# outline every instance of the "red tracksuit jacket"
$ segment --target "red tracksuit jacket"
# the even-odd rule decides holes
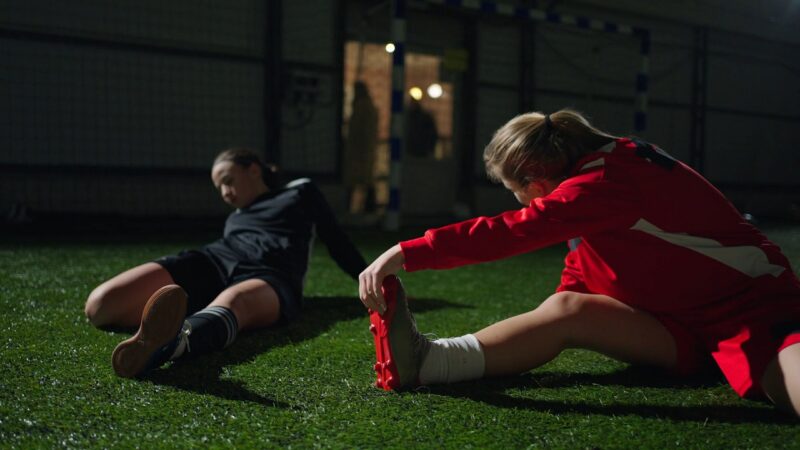
[[[427,231],[423,237],[401,243],[406,270],[443,269],[504,258],[575,238],[582,239],[576,249],[568,254],[559,290],[574,290],[607,295],[632,306],[656,313],[681,313],[712,304],[759,285],[786,292],[800,293],[800,283],[779,248],[745,220],[729,201],[703,177],[650,144],[623,138],[611,143],[581,159],[572,174],[548,195],[534,200],[528,207],[491,217],[481,217]]]

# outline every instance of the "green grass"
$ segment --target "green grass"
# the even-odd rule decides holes
[[[204,242],[200,239],[168,243],[155,241],[127,244],[73,240],[69,242],[5,242],[0,251],[0,447],[24,448],[155,447],[432,448],[617,447],[760,448],[800,447],[800,421],[778,413],[767,404],[739,399],[717,375],[676,380],[662,373],[629,366],[586,351],[568,351],[549,364],[521,376],[429,388],[402,394],[388,393],[372,388],[374,352],[365,312],[355,296],[356,285],[336,268],[321,245],[314,252],[306,290],[307,308],[301,320],[286,327],[243,334],[226,352],[204,356],[159,370],[141,382],[117,378],[110,367],[110,352],[128,334],[94,330],[83,317],[83,302],[93,286],[127,267]],[[559,247],[499,262],[449,271],[409,273],[403,276],[420,329],[446,337],[472,332],[498,320],[534,308],[557,284],[563,252]],[[800,264],[800,234],[796,228],[782,228],[768,233],[784,247],[796,269]],[[354,236],[368,258],[373,258],[399,237],[360,232]]]

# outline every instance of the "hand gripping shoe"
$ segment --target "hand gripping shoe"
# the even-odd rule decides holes
[[[178,336],[182,328],[187,308],[187,294],[179,285],[167,285],[156,291],[149,299],[144,308],[140,327],[133,336],[117,345],[112,355],[112,365],[116,374],[121,377],[130,378],[142,375],[150,370],[158,367],[168,360],[179,341]]]
[[[370,331],[374,337],[377,363],[373,366],[377,374],[376,386],[385,390],[400,390],[406,388],[413,388],[419,384],[418,377],[420,367],[430,348],[430,341],[418,332],[414,318],[408,308],[405,292],[399,279],[392,275],[384,279],[382,290],[387,306],[386,312],[382,316],[371,310],[370,317]]]

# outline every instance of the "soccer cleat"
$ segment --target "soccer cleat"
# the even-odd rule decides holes
[[[373,367],[377,375],[376,387],[386,390],[397,390],[414,387],[419,384],[418,379],[419,370],[423,360],[430,348],[430,341],[418,332],[415,321],[408,307],[405,292],[399,279],[395,276],[389,276],[383,282],[382,289],[387,308],[383,316],[374,311],[370,313],[370,331],[374,337],[377,363]]]
[[[182,329],[187,308],[187,294],[179,285],[168,285],[161,288],[152,295],[145,305],[142,316],[141,324],[137,332],[130,338],[118,344],[112,355],[112,365],[116,374],[121,377],[130,378],[142,375],[149,371],[162,365],[168,360],[181,340],[179,334]]]

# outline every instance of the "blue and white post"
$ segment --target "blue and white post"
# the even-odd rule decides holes
[[[395,49],[392,55],[392,76],[391,99],[390,131],[389,144],[390,153],[389,182],[389,201],[384,224],[385,229],[392,231],[398,230],[400,226],[400,188],[402,177],[402,157],[404,146],[405,127],[404,120],[404,105],[405,83],[404,79],[405,61],[406,19],[406,0],[392,0],[392,11],[391,34]]]
[[[527,7],[518,7],[489,0],[427,0],[429,4],[458,8],[484,15],[496,15],[566,26],[571,26],[594,31],[632,36],[640,39],[641,68],[636,77],[635,89],[634,130],[639,133],[647,129],[648,92],[649,86],[649,59],[651,40],[650,30],[585,17],[555,13]],[[402,169],[402,157],[404,142],[404,80],[406,25],[406,0],[393,0],[391,34],[395,47],[393,55],[392,87],[390,127],[390,149],[391,155],[389,185],[389,202],[384,227],[389,230],[398,230],[400,223],[400,188]]]

